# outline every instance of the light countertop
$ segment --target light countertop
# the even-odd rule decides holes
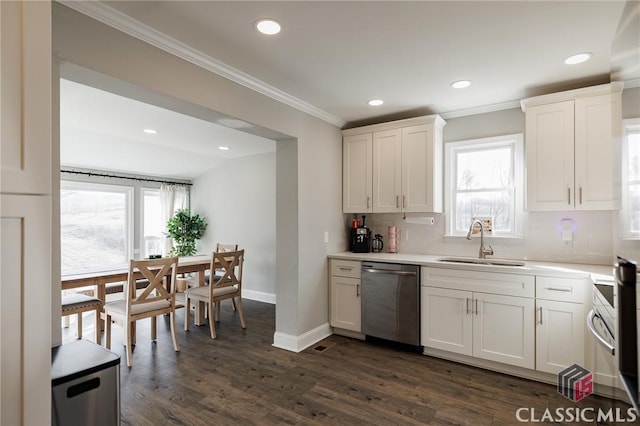
[[[353,253],[348,251],[327,255],[331,259],[413,264],[430,267],[437,267],[449,269],[470,270],[490,272],[499,272],[517,274],[574,278],[589,278],[593,280],[613,281],[613,266],[582,264],[547,262],[530,261],[524,260],[525,266],[506,266],[475,264],[440,262],[436,259],[456,257],[449,255],[434,255],[387,253]],[[487,259],[494,259],[492,256]]]

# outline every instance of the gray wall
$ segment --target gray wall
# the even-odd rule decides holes
[[[328,324],[328,279],[326,254],[343,249],[345,242],[341,211],[341,136],[340,129],[207,71],[69,9],[58,3],[53,4],[54,55],[59,55],[63,60],[155,92],[232,116],[256,125],[290,136],[295,142],[295,154],[277,160],[277,173],[295,174],[290,189],[295,192],[280,196],[281,179],[277,177],[277,298],[287,300],[293,297],[292,303],[276,303],[276,333],[296,337]],[[324,243],[324,231],[329,231],[329,243]],[[281,232],[280,228],[284,223],[288,228]],[[298,231],[290,234],[290,228]]]
[[[210,254],[218,242],[238,245],[246,251],[243,275],[243,296],[252,299],[275,302],[276,258],[276,153],[265,154],[230,160],[223,163],[193,180],[191,204],[192,211],[207,218],[208,224],[206,233],[198,243],[198,252]]]

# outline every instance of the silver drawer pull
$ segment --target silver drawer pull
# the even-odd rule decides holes
[[[565,292],[572,293],[572,288],[566,288],[556,287],[544,286],[545,290],[552,291]]]
[[[344,271],[350,271],[354,268],[352,267],[339,267],[339,270]]]

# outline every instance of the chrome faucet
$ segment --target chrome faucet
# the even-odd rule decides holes
[[[492,248],[489,244],[488,248],[485,248],[484,243],[484,228],[482,223],[479,219],[474,219],[471,224],[468,232],[466,238],[471,241],[471,237],[475,224],[480,224],[480,235],[481,235],[480,239],[479,258],[481,259],[485,259],[487,255],[493,255],[494,253]]]

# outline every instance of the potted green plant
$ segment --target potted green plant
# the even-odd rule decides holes
[[[167,234],[173,239],[174,243],[172,250],[169,253],[170,256],[190,256],[197,253],[196,246],[196,241],[202,237],[207,227],[206,220],[197,214],[192,215],[189,209],[181,209],[176,211],[174,215],[167,221]]]

